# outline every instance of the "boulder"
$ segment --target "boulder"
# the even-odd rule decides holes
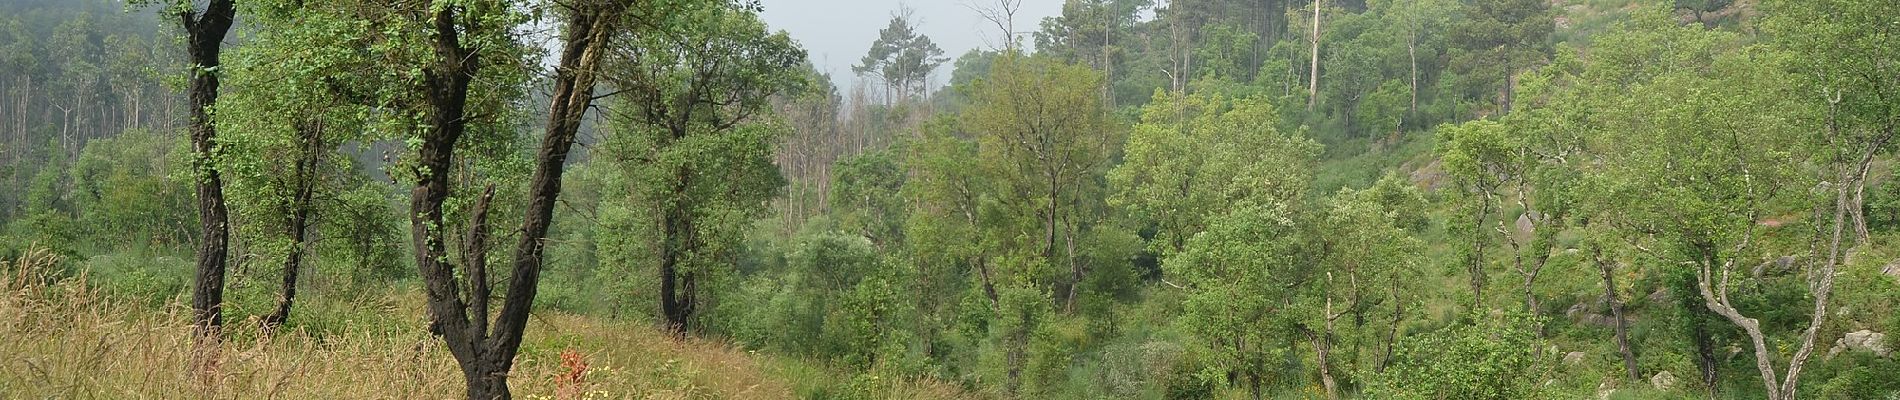
[[[1676,378],[1669,371],[1661,371],[1650,378],[1650,383],[1658,390],[1666,391],[1672,389],[1676,383]]]
[[[1535,230],[1534,213],[1524,213],[1519,216],[1515,222],[1516,235],[1521,238],[1528,238]]]
[[[1579,302],[1575,304],[1567,309],[1565,312],[1565,316],[1569,318],[1575,319],[1581,314],[1588,312],[1588,306],[1584,303]]]
[[[1616,324],[1614,317],[1608,314],[1608,307],[1604,297],[1598,296],[1594,301],[1580,302],[1566,309],[1565,316],[1578,325],[1591,325],[1605,327],[1612,327]],[[1605,310],[1600,312],[1595,310]]]
[[[1766,274],[1777,275],[1795,270],[1795,257],[1791,256],[1782,256],[1775,259],[1756,266],[1750,273],[1754,278],[1759,279]]]
[[[1665,289],[1657,289],[1647,296],[1646,297],[1649,302],[1657,304],[1664,304],[1670,299],[1670,295]]]
[[[1894,352],[1885,345],[1885,334],[1868,330],[1860,330],[1845,334],[1842,338],[1837,340],[1828,353],[1828,357],[1832,357],[1844,351],[1863,351],[1872,353],[1882,357],[1891,357]]]
[[[1582,363],[1586,353],[1580,352],[1569,352],[1564,355],[1562,359],[1564,363],[1573,365]]]

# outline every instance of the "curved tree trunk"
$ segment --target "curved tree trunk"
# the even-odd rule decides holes
[[[190,112],[190,139],[199,174],[196,184],[201,237],[198,244],[192,306],[194,313],[194,332],[203,340],[215,340],[222,323],[221,308],[229,238],[228,216],[219,173],[214,166],[216,130],[208,110],[216,103],[219,87],[219,78],[215,72],[220,63],[221,43],[234,22],[235,10],[233,0],[211,0],[203,12],[188,8],[177,13],[187,34],[187,49],[192,65],[189,90]]]

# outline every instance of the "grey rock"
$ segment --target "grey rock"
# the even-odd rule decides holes
[[[1872,353],[1882,357],[1890,357],[1894,352],[1885,345],[1885,334],[1865,329],[1848,333],[1836,341],[1834,346],[1829,351],[1828,356],[1832,357],[1844,351],[1863,351]]]
[[[1669,371],[1661,371],[1650,378],[1650,382],[1656,389],[1666,391],[1672,389],[1678,380]]]
[[[1563,360],[1564,364],[1580,364],[1585,356],[1585,353],[1581,352],[1569,352],[1564,355]]]
[[[1524,213],[1519,216],[1515,222],[1515,226],[1517,233],[1520,237],[1527,237],[1533,233],[1535,229],[1534,218],[1533,213]]]
[[[1652,303],[1659,304],[1663,304],[1670,299],[1670,295],[1665,289],[1658,289],[1647,296],[1647,300]]]
[[[1565,316],[1574,319],[1580,315],[1588,312],[1588,306],[1584,303],[1577,303],[1570,307],[1565,312]]]

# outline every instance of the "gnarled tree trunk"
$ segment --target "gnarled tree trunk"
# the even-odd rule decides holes
[[[438,62],[428,68],[429,127],[420,146],[415,172],[419,179],[412,193],[412,223],[418,268],[426,283],[433,332],[441,336],[465,375],[469,399],[510,399],[507,378],[521,341],[538,282],[546,234],[551,223],[553,205],[559,193],[563,165],[586,109],[594,99],[592,94],[599,61],[628,0],[593,0],[562,4],[571,12],[556,73],[548,127],[535,161],[536,169],[529,186],[529,195],[507,295],[491,331],[488,307],[491,297],[486,261],[488,230],[486,218],[494,187],[490,187],[474,208],[462,257],[468,268],[469,291],[461,292],[453,265],[449,265],[444,240],[442,207],[449,193],[448,172],[452,166],[454,145],[466,129],[466,106],[470,82],[483,61],[476,45],[464,43],[460,35],[484,28],[456,6],[440,7],[431,17]]]
[[[196,187],[201,236],[198,244],[192,306],[194,313],[194,332],[203,340],[216,338],[222,323],[221,309],[229,239],[228,215],[223,193],[221,177],[214,166],[216,130],[209,112],[216,102],[219,88],[217,68],[220,64],[221,43],[234,22],[235,10],[233,0],[212,0],[202,12],[189,8],[179,12],[178,16],[187,34],[187,50],[192,64],[189,90],[190,112],[190,139],[198,173]]]

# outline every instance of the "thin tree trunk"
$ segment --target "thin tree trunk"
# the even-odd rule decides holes
[[[1484,268],[1485,261],[1483,224],[1490,211],[1488,189],[1482,189],[1479,195],[1480,206],[1473,225],[1472,264],[1468,266],[1472,288],[1474,296],[1473,310],[1481,309],[1483,302],[1483,289],[1486,279]]]
[[[1800,344],[1789,362],[1788,368],[1780,389],[1781,399],[1788,400],[1795,400],[1800,376],[1808,358],[1812,355],[1817,335],[1825,319],[1829,299],[1835,278],[1836,267],[1843,256],[1842,245],[1847,216],[1851,213],[1852,204],[1846,187],[1841,187],[1837,189],[1836,209],[1830,242],[1829,253],[1826,262],[1818,272],[1819,277],[1811,276],[1810,288],[1814,303],[1809,326],[1803,331]],[[1868,153],[1859,166],[1862,176],[1874,153],[1884,143],[1884,139],[1870,148]],[[1849,175],[1848,179],[1856,179],[1854,175]]]
[[[1894,126],[1890,125],[1885,128],[1883,133],[1878,137],[1867,147],[1858,163],[1858,168],[1853,180],[1853,195],[1845,206],[1849,210],[1855,235],[1855,243],[1865,243],[1869,238],[1869,234],[1864,213],[1865,207],[1865,187],[1870,172],[1873,159],[1891,140],[1895,135],[1896,131]]]
[[[262,320],[263,330],[271,331],[287,322],[290,314],[296,293],[298,279],[305,253],[310,246],[307,240],[307,233],[310,217],[313,211],[313,201],[324,145],[322,140],[323,130],[321,122],[311,121],[299,127],[298,131],[305,145],[301,152],[292,177],[295,192],[288,211],[285,228],[286,237],[290,240],[291,246],[284,261],[281,294],[276,309]]]
[[[1406,118],[1412,118],[1417,113],[1418,105],[1418,93],[1419,89],[1418,78],[1419,73],[1416,52],[1416,46],[1417,42],[1416,33],[1412,33],[1412,37],[1408,37],[1407,47],[1410,69],[1410,103]]]
[[[198,170],[197,189],[201,239],[197,251],[196,272],[192,303],[194,314],[194,331],[201,341],[216,341],[222,322],[222,302],[229,236],[228,217],[219,174],[214,165],[216,130],[208,110],[216,103],[219,87],[219,78],[213,71],[220,65],[221,43],[234,21],[235,9],[232,0],[211,0],[203,12],[188,8],[177,14],[187,34],[187,47],[192,67],[189,91],[192,147]]]
[[[1083,265],[1078,260],[1076,238],[1078,227],[1074,217],[1072,216],[1068,225],[1068,231],[1065,237],[1068,261],[1071,272],[1069,288],[1066,294],[1063,309],[1065,313],[1073,313],[1079,290],[1084,277]]]
[[[1329,317],[1325,319],[1323,332],[1313,338],[1317,356],[1317,368],[1319,369],[1322,385],[1329,400],[1338,400],[1337,385],[1331,371],[1330,357],[1332,336],[1334,321],[1332,313],[1332,301],[1329,296],[1325,302],[1324,311]]]
[[[1720,367],[1715,356],[1715,350],[1713,340],[1708,335],[1707,328],[1702,321],[1697,321],[1692,329],[1692,338],[1696,346],[1697,364],[1702,374],[1702,382],[1708,390],[1708,397],[1715,400],[1718,396],[1718,388]]]
[[[1402,318],[1404,305],[1401,300],[1399,295],[1401,287],[1400,280],[1395,274],[1392,284],[1392,294],[1393,310],[1392,319],[1386,337],[1383,342],[1383,350],[1380,362],[1375,372],[1382,373],[1390,363],[1392,356],[1395,342]]]
[[[1605,288],[1605,295],[1611,307],[1612,314],[1615,319],[1615,331],[1616,339],[1626,372],[1627,378],[1632,382],[1640,381],[1640,372],[1628,340],[1628,325],[1624,310],[1624,304],[1616,294],[1613,270],[1614,266],[1602,257],[1600,248],[1595,248],[1593,257],[1598,265]]]
[[[1321,11],[1325,0],[1315,0],[1313,7],[1313,19],[1311,41],[1311,53],[1309,71],[1309,85],[1307,111],[1312,111],[1316,104],[1319,70],[1318,70]]]

